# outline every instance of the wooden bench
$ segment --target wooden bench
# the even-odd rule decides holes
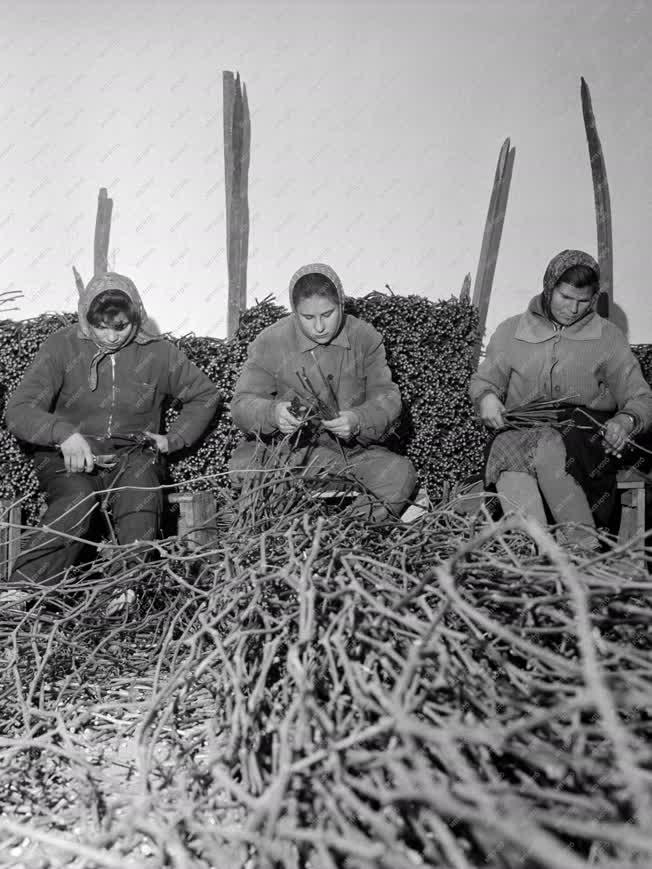
[[[630,540],[636,540],[632,547],[633,553],[633,558],[640,566],[645,566],[646,497],[645,481],[629,468],[618,472],[617,487],[621,494],[621,519],[618,538],[620,543],[624,543]]]
[[[0,500],[0,581],[8,579],[16,559],[20,551],[20,541],[21,531],[20,526],[22,519],[22,511],[20,507],[7,500]]]
[[[168,503],[178,506],[178,520],[177,535],[187,541],[191,548],[199,548],[209,545],[216,537],[216,506],[214,494],[208,491],[188,492],[169,494]]]

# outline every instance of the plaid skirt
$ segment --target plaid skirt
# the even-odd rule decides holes
[[[485,485],[495,485],[501,473],[505,471],[514,471],[526,473],[535,476],[534,463],[534,455],[541,440],[550,435],[556,430],[548,425],[523,429],[516,429],[500,432],[491,443],[485,469]]]
[[[562,436],[566,452],[565,470],[577,481],[586,494],[597,525],[601,527],[610,527],[617,516],[616,472],[623,462],[614,456],[606,454],[602,445],[601,426],[613,415],[613,411],[591,411],[595,424],[587,425],[586,415],[581,413],[581,409],[570,408],[564,411],[558,426],[538,426],[529,428],[501,431],[489,445],[484,474],[486,487],[494,486],[503,471],[519,471],[535,476],[534,457],[541,440],[556,432]]]

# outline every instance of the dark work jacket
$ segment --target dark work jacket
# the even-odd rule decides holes
[[[6,412],[6,426],[17,437],[36,446],[54,447],[76,432],[95,438],[110,440],[113,435],[137,434],[145,431],[160,432],[162,403],[168,395],[183,402],[183,409],[172,425],[167,437],[170,452],[190,445],[199,438],[212,418],[220,399],[217,388],[204,373],[167,339],[155,337],[145,343],[132,342],[110,355],[105,356],[97,367],[97,387],[92,391],[89,385],[89,371],[98,346],[80,335],[76,324],[59,330],[47,339],[8,402]]]

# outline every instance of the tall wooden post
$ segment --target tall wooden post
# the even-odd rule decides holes
[[[94,275],[100,275],[105,274],[108,270],[108,254],[113,200],[108,197],[106,188],[101,188],[98,197],[98,203],[96,219],[94,243]]]
[[[82,278],[76,267],[73,264],[72,268],[76,286],[78,293],[81,295],[84,291],[85,286]]]
[[[591,97],[588,85],[582,76],[581,81],[581,99],[584,123],[587,139],[592,176],[596,217],[598,259],[600,270],[600,293],[598,299],[597,311],[601,316],[608,317],[613,303],[613,247],[610,196],[604,157],[593,110]]]
[[[480,336],[475,353],[475,365],[479,360],[481,346],[488,310],[506,210],[515,156],[515,148],[510,147],[510,139],[507,137],[500,150],[486,221],[480,256],[474,286],[472,303],[479,309]]]
[[[227,256],[229,289],[228,294],[227,334],[230,338],[237,332],[241,313],[246,309],[249,226],[248,181],[251,136],[250,117],[246,89],[241,83],[239,73],[236,77],[231,71],[223,71],[224,139],[226,216]]]
[[[466,273],[461,289],[459,299],[462,302],[470,302],[471,277],[471,273]]]

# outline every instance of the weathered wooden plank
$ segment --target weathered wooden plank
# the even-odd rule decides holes
[[[227,312],[227,336],[232,337],[237,330],[239,319],[239,299],[234,297],[233,278],[233,234],[234,208],[233,204],[234,194],[234,146],[233,141],[235,104],[236,100],[236,84],[234,74],[229,71],[223,71],[223,120],[224,142],[225,184],[226,225],[226,242],[228,285]]]
[[[459,300],[465,302],[471,301],[470,300],[471,278],[471,274],[467,273],[464,279],[460,293]]]
[[[474,286],[473,303],[478,309],[481,334],[484,332],[504,221],[506,211],[516,149],[510,147],[510,139],[507,138],[501,148],[498,158],[485,226],[479,261]],[[479,342],[476,351],[476,363],[479,358],[481,342]]]
[[[473,304],[479,308],[483,302],[483,296],[486,291],[487,263],[490,255],[491,239],[498,203],[501,179],[509,148],[509,139],[502,145],[497,164],[484,229],[480,255],[474,283],[473,298]]]
[[[232,176],[232,192],[230,222],[230,234],[228,254],[229,282],[229,307],[232,332],[237,331],[241,310],[241,291],[239,283],[240,272],[239,267],[239,259],[242,224],[242,209],[241,184],[242,162],[243,128],[243,104],[240,77],[236,74],[232,129],[232,149],[233,153]]]
[[[15,562],[20,552],[21,534],[21,525],[22,511],[20,506],[3,499],[0,503],[0,578],[4,580],[9,578]]]
[[[106,188],[100,188],[98,199],[98,203],[96,219],[94,243],[94,275],[106,274],[108,270],[108,256],[113,200],[108,197]]]
[[[598,299],[598,313],[608,318],[613,302],[613,246],[610,195],[603,151],[597,128],[590,92],[587,82],[581,77],[581,101],[592,175],[596,218],[598,260],[600,268],[600,295]]]
[[[249,229],[248,178],[249,174],[251,139],[251,124],[246,86],[242,84],[242,123],[243,127],[240,180],[240,232],[238,262],[239,299],[241,312],[247,309],[247,273],[248,263]]]
[[[85,286],[80,274],[73,264],[72,268],[75,280],[77,290],[81,294],[83,293]]]
[[[177,531],[179,538],[186,540],[192,549],[209,545],[215,541],[217,535],[216,528],[216,511],[215,498],[211,492],[202,491],[198,492],[188,492],[171,494],[168,501],[179,506],[179,519]]]
[[[224,72],[223,76],[224,92],[225,168],[225,185],[227,216],[227,260],[229,284],[227,318],[227,333],[231,338],[237,330],[241,313],[246,307],[246,290],[249,226],[248,189],[248,176],[250,157],[250,120],[247,96],[238,74],[234,79],[232,73]]]

